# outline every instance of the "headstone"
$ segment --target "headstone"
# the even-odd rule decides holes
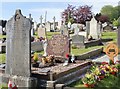
[[[72,44],[77,47],[80,48],[84,47],[83,48],[85,47],[84,43],[85,37],[81,35],[76,35],[72,36]]]
[[[42,20],[43,18],[41,14],[40,19],[40,23],[39,27],[42,27]]]
[[[87,39],[90,33],[90,21],[86,21],[86,27]]]
[[[101,31],[102,27],[101,29],[101,23],[99,22],[97,27],[98,37],[99,38],[101,38]]]
[[[32,26],[31,31],[31,35],[33,38],[34,32],[34,25],[32,23],[33,17],[32,19],[31,14],[29,14],[29,18],[31,22]]]
[[[67,35],[65,36],[69,37],[69,32],[67,26],[63,25],[62,24],[60,30],[62,35]]]
[[[34,21],[34,29],[36,32],[37,28],[37,23],[38,22]]]
[[[6,66],[5,73],[7,74],[20,76],[29,77],[31,76],[31,66],[30,59],[31,55],[30,44],[30,36],[31,24],[30,20],[26,18],[21,14],[21,10],[16,10],[15,14],[7,23],[7,45],[6,43],[7,47],[7,51],[6,56],[7,54],[6,60],[7,58],[6,62]]]
[[[57,35],[59,34],[55,35],[53,35],[53,37],[49,40],[48,41],[47,51],[48,55],[53,55],[58,57],[62,57],[65,58],[66,54],[69,54],[70,52],[70,47],[69,38],[68,37],[64,35],[59,35],[61,34]]]
[[[49,31],[50,33],[51,27],[51,23],[49,22],[47,22],[45,28],[46,26],[46,31]]]
[[[4,27],[0,26],[0,35],[3,35],[3,28]]]
[[[81,30],[77,27],[75,27],[74,31],[74,35],[77,35],[80,31]]]
[[[34,51],[43,51],[43,45],[42,41],[37,41],[39,42],[32,42],[31,45],[31,50]]]
[[[0,39],[0,53],[5,53],[6,51],[6,42],[3,41],[3,39]]]
[[[98,39],[99,38],[98,34],[98,30],[97,27],[98,29],[98,24],[95,18],[93,17],[90,22],[90,36],[94,37],[92,38],[94,39]]]
[[[41,37],[46,38],[46,29],[42,27],[39,27],[38,30],[38,36]]]
[[[56,27],[55,26],[55,21],[56,19],[54,15],[53,20],[53,30],[54,32]]]

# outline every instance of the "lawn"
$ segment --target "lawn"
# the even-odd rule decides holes
[[[120,89],[120,75],[116,77],[117,76],[112,75],[108,76],[107,78],[105,78],[99,82],[97,84],[94,88],[86,88],[83,84],[81,80],[78,81],[73,83],[70,85],[69,86],[69,87],[73,87],[78,89],[82,88],[80,89]]]
[[[0,63],[5,63],[6,55],[4,54],[0,54]]]
[[[112,38],[113,40],[113,42],[117,42],[117,32],[104,32],[103,31],[102,36],[103,39],[108,38]]]
[[[81,49],[76,48],[76,49],[71,48],[71,54],[78,55],[91,51],[95,49],[102,48],[104,46],[91,46],[93,47],[83,48],[79,48]]]
[[[6,35],[0,35],[0,40],[2,38],[6,38]]]

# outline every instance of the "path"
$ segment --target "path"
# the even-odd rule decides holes
[[[106,54],[102,54],[101,56],[94,58],[92,58],[92,61],[95,62],[109,62],[109,58]],[[120,54],[114,58],[115,60],[115,61],[119,59],[120,61]]]

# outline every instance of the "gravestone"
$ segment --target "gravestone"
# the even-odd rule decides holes
[[[99,22],[97,27],[98,37],[99,38],[101,38],[101,28],[102,30],[101,26],[101,22]]]
[[[49,41],[48,39],[47,53],[49,55],[53,55],[58,57],[62,57],[65,58],[66,54],[69,54],[70,52],[70,47],[69,38],[67,36],[58,34],[57,35],[53,35],[51,39]]]
[[[84,48],[85,47],[84,43],[85,37],[81,35],[77,35],[79,34],[72,36],[72,44],[77,47],[80,48]]]
[[[21,10],[16,10],[16,12],[14,16],[15,17],[13,17],[8,21],[7,26],[7,45],[6,43],[7,47],[7,59],[6,64],[7,62],[6,70],[6,74],[14,75],[23,76],[29,77],[31,75],[30,58],[30,36],[31,24],[30,20],[26,18],[21,14]]]
[[[32,42],[31,45],[31,50],[34,51],[43,51],[43,45],[42,41],[37,41],[39,42]]]
[[[97,27],[98,29],[98,24],[95,18],[93,17],[90,22],[90,36],[94,37],[92,38],[94,39],[98,39],[99,38],[98,34],[98,30]]]
[[[51,28],[51,23],[50,22],[46,22],[45,28],[47,29],[45,30],[50,32]]]
[[[6,42],[3,41],[3,39],[0,39],[0,53],[5,53],[6,51]]]
[[[62,35],[67,35],[65,36],[69,37],[69,32],[67,26],[63,25],[61,25],[60,30]]]
[[[38,30],[38,36],[41,37],[46,38],[46,29],[42,27],[39,27]]]
[[[42,27],[42,20],[43,18],[41,14],[40,19],[40,23],[39,27]]]
[[[31,52],[30,43],[31,45],[30,41],[31,24],[30,20],[21,14],[21,10],[17,9],[19,10],[16,10],[15,15],[9,20],[8,21],[6,27],[7,31],[6,46],[6,64],[5,73],[2,77],[2,81],[8,83],[9,78],[10,79],[15,82],[15,84],[19,86],[20,87],[26,87],[30,88],[31,87],[35,87],[37,84],[37,79],[32,77],[31,76]]]
[[[56,19],[54,15],[53,20],[53,29],[52,29],[54,32],[56,27],[55,26],[55,21]]]
[[[87,39],[90,33],[90,21],[86,21],[86,27]]]
[[[34,21],[34,29],[36,32],[37,28],[37,23],[38,22]]]
[[[1,25],[0,28],[0,35],[3,35],[3,29]]]
[[[34,25],[32,23],[33,17],[32,19],[31,14],[29,14],[29,18],[31,22],[32,26],[31,31],[31,35],[33,38],[34,32]]]
[[[80,31],[81,30],[77,27],[75,27],[74,31],[74,35],[77,35]]]

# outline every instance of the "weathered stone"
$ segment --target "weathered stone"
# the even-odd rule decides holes
[[[32,42],[31,45],[31,50],[34,51],[43,51],[43,44],[40,40],[40,42]]]
[[[87,37],[88,39],[88,35],[90,34],[90,22],[88,21],[86,21],[86,27]]]
[[[68,29],[65,25],[61,25],[61,29],[60,27],[61,33],[63,35],[65,35],[69,37],[69,33]]]
[[[47,51],[48,55],[53,55],[59,57],[65,57],[65,55],[70,53],[70,47],[69,38],[67,36],[63,35],[54,35],[48,42]]]
[[[99,38],[98,33],[98,24],[95,18],[93,17],[90,22],[90,36],[94,37],[92,38],[94,39],[98,39]]]
[[[38,36],[41,37],[46,38],[46,29],[45,28],[39,27],[38,30]]]
[[[7,26],[7,44],[6,42],[7,48],[7,52],[6,54],[7,56],[5,73],[7,74],[20,76],[29,77],[30,77],[31,73],[31,68],[30,61],[31,63],[30,59],[31,55],[30,51],[31,53],[30,46],[30,36],[31,24],[30,20],[26,18],[21,14],[21,10],[16,10],[16,12],[14,16],[9,20],[8,19]]]
[[[85,37],[81,35],[75,35],[73,36],[72,37],[72,44],[79,48],[84,47],[85,47],[84,43]]]

